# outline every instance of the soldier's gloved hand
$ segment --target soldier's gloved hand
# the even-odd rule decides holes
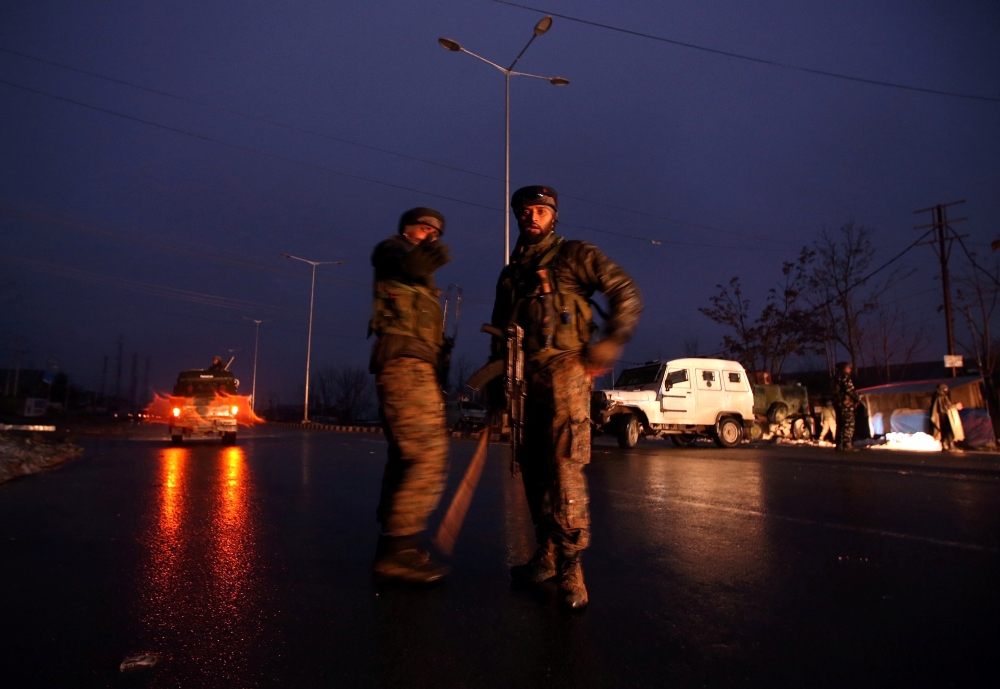
[[[586,348],[583,355],[584,368],[591,377],[599,376],[609,371],[613,363],[620,358],[623,352],[623,346],[614,340],[607,339],[598,342]]]
[[[450,251],[447,246],[436,241],[424,241],[413,248],[400,262],[401,269],[410,279],[419,280],[431,276],[436,270],[450,261]]]

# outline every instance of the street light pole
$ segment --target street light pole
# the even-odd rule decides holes
[[[241,318],[255,322],[255,345],[252,384],[251,398],[251,411],[255,416],[255,407],[256,397],[255,393],[256,385],[256,379],[258,356],[259,332],[259,327],[262,322],[268,322],[262,319],[255,319],[244,316]]]
[[[316,267],[320,265],[335,264],[339,265],[344,263],[341,261],[330,261],[322,262],[312,261],[295,256],[283,253],[281,256],[310,264],[312,269],[308,334],[307,339],[307,352],[305,382],[304,409],[303,424],[308,423],[309,388],[311,355],[311,344],[315,285]]]
[[[504,73],[505,77],[505,194],[502,206],[504,214],[504,265],[508,265],[510,253],[510,215],[507,208],[510,198],[510,76],[523,76],[545,80],[556,86],[564,86],[569,84],[569,80],[562,77],[549,77],[514,71],[513,69],[535,38],[547,32],[551,26],[553,20],[551,16],[546,16],[537,23],[531,38],[509,67],[505,68],[464,48],[456,41],[446,38],[440,38],[438,42],[444,48],[453,52],[463,52],[492,66]]]

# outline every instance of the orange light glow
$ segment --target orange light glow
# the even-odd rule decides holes
[[[145,409],[146,421],[150,423],[168,423],[171,416],[178,419],[185,408],[191,406],[193,398],[188,398],[156,393],[153,400]],[[220,394],[217,393],[207,405],[198,405],[225,409],[226,414],[235,417],[238,424],[245,426],[252,426],[265,421],[251,411],[249,396]]]

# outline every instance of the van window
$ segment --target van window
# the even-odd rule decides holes
[[[709,370],[696,369],[696,379],[697,389],[704,390],[721,391],[721,386],[718,373],[717,371]]]
[[[680,369],[678,370],[669,370],[666,377],[665,381],[671,384],[672,388],[689,389],[691,388],[689,377],[688,369]]]
[[[741,373],[728,371],[723,373],[724,381],[724,388],[728,391],[736,391],[743,392],[748,390],[744,377]]]

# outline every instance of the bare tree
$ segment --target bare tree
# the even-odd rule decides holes
[[[789,356],[806,354],[814,350],[817,339],[816,322],[802,298],[803,287],[807,282],[807,275],[803,262],[810,258],[804,251],[798,262],[786,262],[782,267],[783,283],[769,290],[763,308],[755,318],[750,300],[744,296],[740,279],[735,276],[727,286],[717,285],[719,293],[710,298],[711,307],[703,307],[698,310],[717,323],[728,327],[733,331],[723,336],[723,350],[729,357],[740,361],[748,370],[780,373]]]
[[[994,377],[1000,364],[1000,344],[991,333],[991,319],[1000,302],[1000,259],[995,258],[990,265],[983,267],[975,258],[973,253],[969,258],[972,264],[958,280],[958,288],[956,298],[959,313],[963,314],[970,332],[970,340],[958,339],[960,345],[975,357],[979,370],[983,376],[991,411],[995,411],[1000,403],[996,382]]]
[[[466,383],[470,375],[474,372],[473,365],[464,354],[459,356],[455,364],[452,375],[454,382],[453,390],[455,394],[460,394],[467,391],[465,389]]]
[[[901,375],[905,375],[905,367],[913,361],[915,356],[927,343],[927,338],[922,324],[914,330],[907,321],[906,315],[896,303],[889,305],[879,302],[875,306],[866,326],[862,330],[864,336],[861,342],[861,352],[875,370],[879,381],[883,383],[891,382],[892,372],[892,365],[903,366]]]

